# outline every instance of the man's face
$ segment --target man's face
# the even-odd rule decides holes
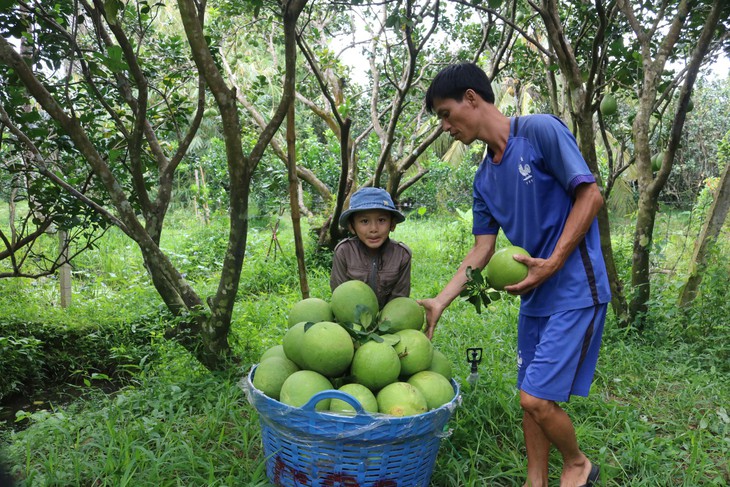
[[[477,137],[476,110],[473,104],[465,96],[460,102],[452,98],[439,98],[434,100],[433,105],[433,109],[440,121],[442,129],[450,134],[454,139],[458,140],[467,145],[474,141]]]

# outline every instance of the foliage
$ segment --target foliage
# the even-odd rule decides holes
[[[494,301],[501,299],[501,293],[491,287],[487,276],[482,274],[482,269],[474,269],[468,266],[465,271],[467,279],[465,287],[459,295],[472,304],[475,308],[477,314],[481,314],[483,305],[485,309]]]

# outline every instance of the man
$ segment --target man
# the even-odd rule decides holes
[[[427,314],[427,335],[432,338],[438,320],[445,309],[459,294],[466,282],[465,268],[484,268],[494,252],[497,235],[500,228],[511,243],[526,249],[532,257],[516,255],[514,259],[527,265],[530,272],[524,280],[504,289],[509,293],[522,296],[518,326],[518,385],[523,416],[523,430],[527,452],[527,486],[548,486],[548,461],[551,444],[559,450],[563,459],[560,487],[591,486],[598,480],[599,470],[579,448],[572,421],[557,402],[569,400],[571,395],[588,396],[599,351],[610,291],[600,245],[596,216],[604,200],[570,130],[557,118],[544,114],[513,118],[505,117],[495,106],[491,84],[485,73],[473,63],[464,63],[446,67],[434,79],[426,94],[426,108],[439,117],[443,131],[467,145],[477,140],[487,143],[487,155],[475,174],[473,211],[475,243],[464,259],[455,275],[435,298],[420,300]]]

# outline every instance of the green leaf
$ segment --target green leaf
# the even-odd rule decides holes
[[[380,335],[380,338],[385,342],[392,346],[394,346],[400,342],[402,338],[398,335],[394,334],[382,334],[384,335]]]

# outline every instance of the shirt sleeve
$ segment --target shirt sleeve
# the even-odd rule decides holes
[[[333,257],[332,272],[331,271],[330,283],[331,291],[344,282],[348,280],[346,259],[344,253],[345,253],[338,245],[335,249]]]
[[[411,288],[411,254],[409,249],[408,251],[404,253],[404,258],[398,274],[398,278],[393,287],[389,300],[391,300],[396,297],[409,297]]]
[[[549,172],[553,174],[565,190],[572,194],[577,185],[588,181],[583,178],[594,179],[583,156],[580,152],[575,138],[563,121],[552,115],[542,118],[539,123],[534,125],[533,132],[536,141],[535,148],[539,150]]]
[[[487,206],[486,202],[481,192],[484,185],[482,181],[484,176],[483,171],[483,166],[480,166],[475,176],[473,186],[472,222],[472,232],[474,235],[497,234],[500,227],[498,223],[493,217]],[[481,165],[487,164],[486,159]]]

